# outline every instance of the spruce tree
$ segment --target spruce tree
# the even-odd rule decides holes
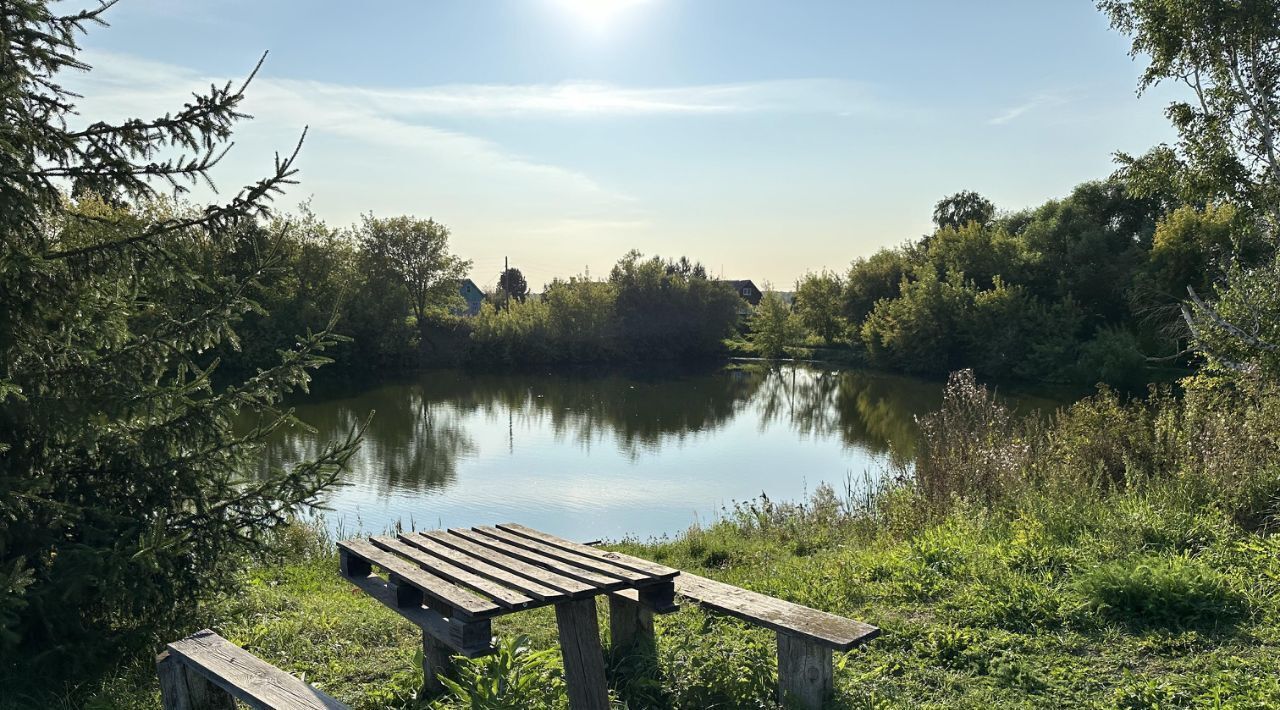
[[[199,596],[227,586],[233,570],[300,507],[316,506],[358,443],[357,433],[324,449],[315,459],[283,469],[259,471],[260,453],[267,435],[293,419],[281,398],[308,383],[308,371],[328,361],[321,353],[336,340],[327,332],[305,334],[275,360],[242,377],[215,376],[217,350],[237,346],[236,327],[243,315],[257,308],[252,295],[274,276],[270,253],[255,256],[254,268],[231,275],[195,268],[229,247],[229,235],[268,214],[271,198],[293,181],[295,155],[277,156],[274,173],[222,202],[198,209],[156,199],[206,179],[227,148],[249,81],[212,86],[169,115],[117,123],[93,122],[76,114],[77,97],[58,82],[67,72],[91,70],[78,56],[77,36],[101,21],[110,4],[65,16],[42,0],[0,0],[0,366],[0,653],[9,669],[42,661],[82,660],[161,628],[192,607]]]

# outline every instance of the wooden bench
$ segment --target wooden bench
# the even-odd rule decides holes
[[[265,662],[207,629],[170,644],[156,659],[164,710],[234,710],[237,699],[252,708],[267,710],[344,710],[348,707],[325,693]]]
[[[777,632],[778,649],[779,699],[806,708],[819,708],[832,691],[834,651],[846,652],[878,636],[881,630],[873,626],[682,571],[674,580],[676,594],[707,609],[732,616]],[[610,594],[610,628],[613,646],[620,648],[639,642],[654,643],[653,612],[632,590],[620,590]]]

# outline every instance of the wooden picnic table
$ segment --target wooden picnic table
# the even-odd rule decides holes
[[[606,710],[608,695],[595,599],[602,594],[628,592],[611,600],[612,618],[618,605],[630,606],[623,615],[643,624],[648,613],[676,611],[674,581],[680,571],[645,560],[580,544],[513,523],[492,526],[419,532],[339,542],[342,573],[357,586],[423,629],[425,681],[432,686],[452,655],[477,657],[492,652],[491,620],[498,616],[554,604],[570,707],[574,710]],[[373,575],[373,566],[385,569],[387,580]]]

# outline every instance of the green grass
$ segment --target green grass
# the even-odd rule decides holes
[[[885,634],[862,649],[837,658],[835,707],[1268,707],[1280,704],[1276,662],[1280,633],[1280,540],[1244,530],[1223,514],[1165,509],[1134,493],[1093,501],[1031,499],[998,512],[961,507],[904,533],[871,517],[837,511],[827,490],[811,506],[742,509],[716,524],[658,544],[623,543],[621,550],[878,625]],[[536,653],[556,648],[553,615],[545,608],[498,619],[494,630],[501,639],[522,639],[499,658],[473,662],[454,673],[458,691],[417,702],[419,637],[416,629],[339,578],[336,557],[324,546],[300,540],[281,564],[262,565],[245,572],[241,593],[209,602],[202,611],[207,624],[238,644],[358,707],[562,707],[557,655]],[[776,674],[771,633],[687,608],[659,620],[657,669],[625,656],[610,662],[615,692],[632,707],[770,707]],[[157,691],[146,659],[117,668],[97,687],[76,693],[90,707],[155,708]],[[1168,536],[1169,520],[1194,521],[1196,543]],[[497,692],[479,693],[474,706],[457,702],[457,695],[474,692],[487,677]],[[911,493],[902,491],[882,497],[909,509]]]

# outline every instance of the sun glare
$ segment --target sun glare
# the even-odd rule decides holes
[[[580,26],[594,32],[602,32],[610,29],[630,10],[640,5],[646,4],[650,0],[554,0],[554,4],[564,12],[572,16]]]

